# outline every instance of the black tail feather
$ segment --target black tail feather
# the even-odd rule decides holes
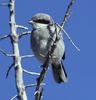
[[[67,82],[67,74],[64,67],[62,62],[58,64],[52,64],[52,68],[54,79],[57,83],[66,82]]]

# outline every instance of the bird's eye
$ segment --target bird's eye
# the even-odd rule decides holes
[[[50,21],[42,19],[37,19],[39,20],[33,20],[34,22],[44,24],[49,24],[50,22]]]

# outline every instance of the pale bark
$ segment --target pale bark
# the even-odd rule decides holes
[[[10,34],[11,33],[10,37],[11,35],[11,41],[13,49],[13,54],[15,55],[13,59],[14,61],[15,66],[14,64],[15,70],[15,76],[16,86],[18,94],[16,95],[18,95],[18,99],[21,100],[27,100],[27,94],[26,93],[24,84],[23,79],[23,72],[21,63],[21,59],[19,49],[19,44],[18,43],[19,39],[17,33],[17,29],[15,19],[15,0],[10,0],[10,3],[9,8],[10,14],[9,19],[10,17],[10,24],[9,22],[10,26],[10,32],[11,30]]]

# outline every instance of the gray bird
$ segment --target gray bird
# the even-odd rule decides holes
[[[37,59],[43,63],[44,63],[44,62],[46,59],[47,54],[50,47],[52,43],[53,40],[54,42],[54,37],[52,40],[53,35],[56,38],[58,38],[58,40],[55,45],[56,45],[56,47],[52,55],[51,54],[50,64],[52,65],[52,69],[54,78],[57,83],[66,82],[67,82],[67,75],[62,62],[62,58],[64,61],[65,57],[65,47],[64,42],[62,37],[62,33],[58,34],[59,28],[54,22],[52,18],[48,14],[42,13],[38,13],[34,15],[29,23],[32,24],[33,29],[31,33],[31,47],[35,56],[37,57]],[[56,32],[57,30],[57,33]]]

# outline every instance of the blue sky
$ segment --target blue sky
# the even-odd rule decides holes
[[[64,41],[66,46],[66,58],[64,62],[64,65],[66,69],[68,76],[68,83],[64,84],[56,84],[53,79],[51,68],[49,70],[44,81],[46,84],[46,86],[44,86],[43,100],[96,100],[96,77],[95,79],[96,73],[96,48],[95,44],[96,38],[96,12],[96,1],[94,0],[76,0],[76,2],[73,7],[71,16],[69,20],[65,25],[65,29],[69,34],[76,44],[80,47],[81,51],[77,52],[73,46],[70,43],[66,37],[64,37]],[[63,19],[67,6],[70,0],[16,0],[16,20],[17,24],[20,24],[25,26],[29,28],[29,30],[32,30],[31,26],[27,23],[35,13],[41,12],[50,14],[56,22],[61,23]],[[16,94],[15,82],[14,75],[14,69],[11,69],[8,79],[5,78],[6,72],[8,68],[12,62],[12,58],[5,57],[4,55],[0,53],[0,99],[4,100],[8,100]],[[4,7],[0,6],[0,36],[2,36],[10,33],[9,22],[9,11],[8,7]],[[34,56],[33,58],[27,59],[22,60],[22,66],[26,69],[31,71],[40,72],[41,69],[38,67],[40,64]],[[28,54],[32,54],[32,52],[30,48],[30,36],[26,36],[19,40],[20,54],[23,55]],[[0,47],[9,53],[13,52],[12,51],[10,41],[11,40],[8,39],[0,41]],[[32,76],[24,74],[24,78],[25,84],[34,83],[35,83],[36,76]],[[28,88],[27,92],[29,100],[34,100],[34,96],[33,96],[35,88]],[[8,2],[8,0],[1,0],[0,3],[3,2]],[[19,30],[18,33],[21,33],[25,30]]]

